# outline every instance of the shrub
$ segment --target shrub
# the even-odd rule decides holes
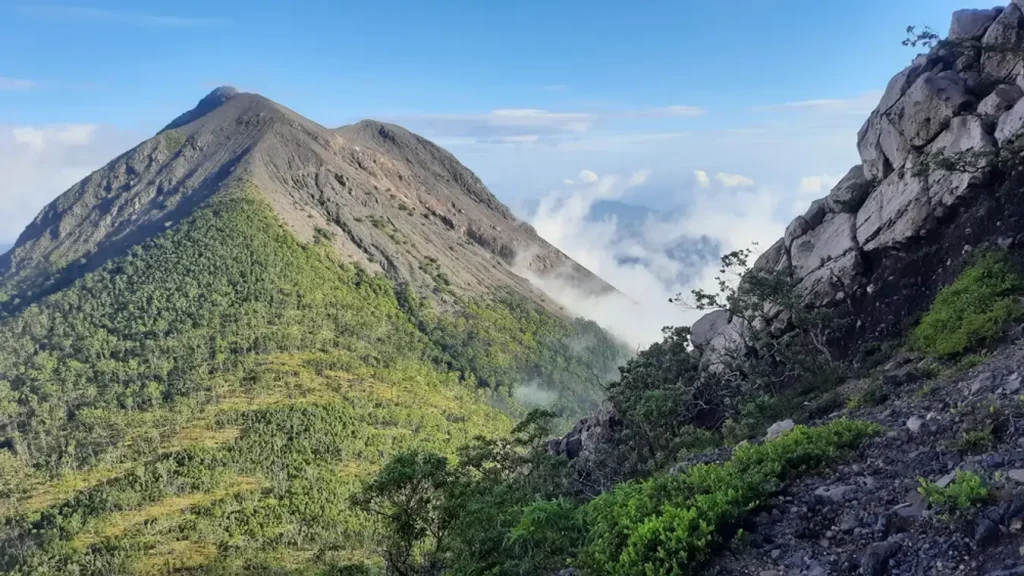
[[[800,426],[776,440],[762,445],[744,445],[737,447],[731,460],[722,464],[697,465],[678,475],[660,475],[645,481],[628,483],[595,499],[580,510],[589,533],[576,561],[588,574],[620,576],[691,573],[705,561],[714,550],[727,542],[727,535],[747,513],[776,491],[784,481],[799,473],[809,471],[833,462],[844,452],[880,431],[877,425],[858,421],[840,420],[816,429]]]
[[[925,478],[920,478],[918,492],[924,496],[930,504],[941,508],[949,513],[955,513],[963,511],[987,500],[989,495],[988,490],[979,476],[972,472],[958,470],[953,480],[946,487],[941,487]]]
[[[955,357],[979,348],[1002,334],[1008,323],[1020,318],[1023,310],[1018,297],[1024,293],[1024,281],[1007,255],[1001,252],[988,252],[983,254],[957,278],[954,283],[940,291],[930,308],[911,334],[910,341],[911,347],[930,356],[946,358]]]

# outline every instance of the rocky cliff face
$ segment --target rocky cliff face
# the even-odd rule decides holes
[[[937,165],[933,158],[969,155],[992,158],[1009,150],[1024,128],[1024,11],[1024,1],[1016,0],[1004,8],[956,11],[946,41],[920,56],[890,80],[880,101],[857,135],[861,164],[854,166],[826,197],[814,201],[806,213],[793,219],[780,239],[758,258],[755,268],[791,266],[812,306],[847,305],[857,318],[840,347],[854,351],[848,344],[888,339],[899,334],[904,327],[961,268],[965,254],[985,243],[1006,247],[1021,242],[1024,231],[1024,207],[1009,194],[1015,186],[994,162],[975,165],[970,171]],[[721,313],[713,313],[694,324],[695,345],[729,345],[728,333],[737,327],[721,321]]]

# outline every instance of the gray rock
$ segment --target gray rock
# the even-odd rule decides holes
[[[826,199],[826,203],[830,212],[837,213],[843,213],[847,212],[854,213],[861,207],[871,191],[871,184],[865,176],[863,165],[856,165],[833,187]]]
[[[920,147],[928,144],[944,130],[948,127],[951,119],[965,108],[972,99],[968,94],[962,79],[953,71],[936,74],[929,72],[921,75],[885,116],[910,146]],[[896,158],[889,157],[893,166],[897,167],[903,163]],[[886,149],[887,156],[891,150]],[[895,148],[899,144],[891,144]]]
[[[844,213],[840,214],[831,214],[817,227],[797,239],[790,248],[790,257],[794,272],[798,278],[803,278],[822,267],[830,261],[837,259],[858,247],[856,235],[856,218],[854,214]]]
[[[1022,386],[1020,373],[1014,372],[1003,382],[1002,391],[1006,394],[1014,394],[1018,392]]]
[[[998,538],[1001,532],[999,525],[983,516],[976,520],[974,538],[977,543],[981,545],[987,544]]]
[[[829,261],[816,270],[808,274],[797,284],[810,302],[821,305],[842,299],[847,284],[855,284],[858,276],[864,267],[863,258],[859,250],[853,250],[840,257]]]
[[[947,40],[977,40],[982,38],[989,27],[997,18],[999,12],[992,9],[965,9],[955,11],[952,16],[949,32],[947,36]]]
[[[824,199],[818,199],[813,201],[803,216],[808,222],[813,229],[819,226],[827,214],[827,207]]]
[[[924,421],[921,417],[913,416],[906,421],[906,426],[910,431],[915,433],[919,431],[924,423]]]
[[[856,233],[857,242],[864,251],[896,246],[920,233],[925,227],[931,216],[931,208],[926,183],[919,178],[913,175],[913,168],[909,167],[890,175],[872,192],[857,214]]]
[[[691,331],[691,343],[696,349],[702,350],[708,346],[714,338],[727,329],[730,318],[730,313],[725,310],[715,310],[706,314],[692,324]]]
[[[812,228],[807,219],[802,216],[796,216],[787,227],[785,231],[784,238],[786,246],[791,246],[792,242],[798,238],[809,232]]]
[[[857,489],[853,486],[847,485],[835,485],[833,486],[824,486],[815,490],[814,494],[834,502],[839,503],[843,501],[849,493]]]
[[[936,486],[940,488],[945,488],[955,479],[956,475],[956,470],[945,475],[935,482]]]
[[[1022,11],[1017,5],[1011,4],[1005,8],[988,28],[982,39],[982,47],[987,48],[999,48],[1003,50],[986,50],[982,58],[982,72],[988,78],[1007,81],[1013,81],[1019,68],[1021,59],[1020,54],[1012,50],[1005,50],[1016,48],[1024,45],[1024,33],[1021,29]]]
[[[761,270],[772,270],[777,269],[781,266],[788,265],[788,249],[784,238],[780,238],[754,261],[753,268]]]
[[[1024,469],[1014,469],[1007,472],[1006,475],[1009,478],[1019,483],[1024,483]]]
[[[889,114],[885,114],[879,120],[879,144],[893,169],[899,169],[906,162],[912,151],[911,144],[901,131],[897,128]],[[898,111],[899,105],[892,110]]]
[[[869,180],[877,181],[886,178],[892,171],[892,166],[885,154],[880,142],[881,134],[881,119],[882,115],[881,108],[874,110],[858,132],[857,146],[863,167],[865,175]]]
[[[790,419],[777,422],[770,426],[767,430],[765,438],[765,441],[771,441],[781,436],[795,427],[794,421]]]
[[[724,362],[727,357],[743,347],[748,333],[747,325],[738,318],[733,318],[731,322],[726,323],[723,327],[720,323],[712,333],[709,341],[704,348],[699,367],[702,370],[714,373],[718,373],[725,369]]]
[[[960,116],[952,119],[949,128],[940,135],[928,148],[928,152],[949,156],[965,152],[994,152],[996,148],[996,140],[987,132],[981,119],[975,116]],[[937,205],[945,207],[952,205],[973,187],[986,183],[990,169],[979,164],[977,171],[945,171],[934,169],[930,170],[927,180],[933,207]]]
[[[979,103],[977,110],[978,114],[984,116],[998,116],[1010,109],[1024,96],[1024,92],[1019,86],[1012,84],[1002,84],[997,87]]]
[[[998,143],[1001,145],[1014,139],[1024,128],[1024,99],[1017,102],[1011,109],[1003,113],[999,118],[995,132],[995,137]]]
[[[887,572],[889,560],[895,556],[899,548],[897,544],[893,542],[880,542],[869,545],[863,552],[860,561],[860,574],[864,576],[882,576]]]

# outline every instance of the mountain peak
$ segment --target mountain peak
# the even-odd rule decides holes
[[[223,85],[214,89],[200,100],[194,108],[182,114],[162,129],[161,132],[173,129],[188,124],[209,113],[240,93],[234,86]]]

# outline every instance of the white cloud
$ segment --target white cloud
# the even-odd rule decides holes
[[[598,126],[655,118],[688,118],[702,115],[706,112],[698,107],[681,105],[649,108],[589,111],[554,111],[537,108],[503,108],[481,113],[441,113],[382,115],[383,119],[406,127],[438,141],[451,141],[455,139],[468,139],[468,143],[505,143],[508,138],[530,138],[529,142],[556,144],[577,141],[582,135],[592,133]],[[635,134],[619,133],[607,136],[630,136],[634,139],[661,139],[678,137],[678,133]]]
[[[584,183],[590,183],[595,182],[599,180],[597,174],[592,171],[588,170],[582,170],[578,175],[579,180]]]
[[[556,126],[568,132],[585,132],[591,127],[595,119],[594,115],[586,113],[561,113],[538,109],[514,109],[498,109],[485,116],[486,121],[492,126],[511,127],[543,127]]]
[[[5,91],[26,90],[34,88],[37,86],[36,82],[32,80],[18,78],[4,77],[0,76],[0,91]]]
[[[702,170],[694,170],[694,176],[699,187],[703,188],[707,188],[710,184],[710,179],[706,171]]]
[[[626,112],[626,116],[639,117],[694,117],[706,115],[707,111],[699,107],[684,105],[671,105],[669,106]]]
[[[838,182],[839,179],[827,174],[822,175],[806,176],[800,179],[799,191],[803,194],[812,194],[823,195],[833,186]]]
[[[92,171],[102,166],[137,140],[137,136],[106,127],[84,124],[15,126],[0,126],[0,243],[13,242],[23,229],[47,203]]]
[[[641,186],[646,183],[650,175],[650,170],[639,170],[631,175],[627,184],[627,188],[633,188],[639,186]]]
[[[539,279],[523,268],[517,270],[572,313],[592,319],[635,346],[645,346],[660,339],[663,326],[692,323],[704,313],[667,302],[669,298],[681,294],[687,297],[694,288],[714,289],[719,262],[707,252],[713,248],[725,252],[757,244],[763,250],[780,237],[793,214],[786,210],[789,195],[769,188],[741,188],[726,186],[718,180],[705,179],[705,185],[686,186],[684,191],[689,201],[685,209],[672,215],[654,213],[633,229],[613,216],[597,222],[587,216],[598,201],[625,198],[633,182],[641,180],[634,174],[622,184],[618,175],[603,176],[585,185],[544,197],[530,221],[540,235],[575,260],[616,287],[621,293],[596,298],[582,293],[556,276]],[[691,258],[671,257],[669,250],[683,253]],[[644,173],[643,182],[648,182],[649,173]]]
[[[570,178],[566,178],[563,180],[563,184],[567,186],[570,186],[574,184],[574,180]]]
[[[716,180],[723,186],[727,188],[732,188],[751,187],[755,185],[755,181],[751,178],[738,174],[733,174],[720,172],[715,175]]]
[[[813,99],[772,104],[752,106],[751,110],[757,112],[780,112],[784,111],[823,114],[866,115],[876,107],[884,91],[878,91],[866,92],[850,98],[818,99]]]

